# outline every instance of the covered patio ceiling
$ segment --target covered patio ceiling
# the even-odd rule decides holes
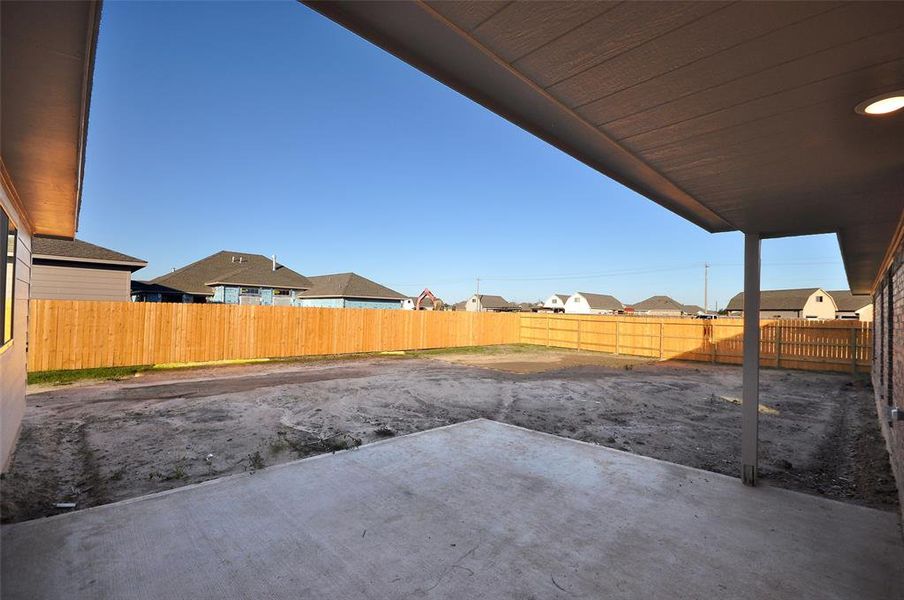
[[[841,3],[825,2],[739,3],[715,2],[552,2],[417,1],[371,2],[305,2],[312,8],[594,168],[713,233],[737,230],[769,237],[837,232],[851,288],[856,293],[870,293],[904,210],[904,112],[874,118],[855,113],[854,106],[876,95],[904,88],[904,2]]]
[[[0,156],[19,197],[14,199],[29,229],[35,233],[71,238],[76,233],[80,205],[91,81],[100,14],[100,1],[74,0],[67,2],[44,2],[4,1],[0,7],[0,23],[2,27],[2,49],[0,55],[0,88],[3,92],[0,107]]]

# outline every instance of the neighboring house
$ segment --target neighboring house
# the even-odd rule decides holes
[[[610,295],[581,292],[571,295],[567,300],[565,306],[565,312],[571,314],[607,314],[609,315],[618,314],[624,311],[624,305],[614,297]]]
[[[697,315],[705,312],[702,306],[696,305],[684,305],[684,310],[685,314],[690,315]]]
[[[452,305],[452,311],[466,311],[468,302],[467,300],[462,300],[464,301],[457,302]]]
[[[835,291],[828,291],[829,296],[835,301],[836,307],[835,319],[846,319],[873,322],[873,303],[872,298],[868,295],[854,295],[848,290],[837,290]]]
[[[760,319],[835,319],[837,310],[835,301],[826,291],[820,288],[801,288],[799,289],[767,290],[761,292],[760,301]],[[743,315],[744,292],[741,292],[732,298],[726,309],[729,316],[738,317]]]
[[[466,305],[467,312],[512,312],[520,310],[518,306],[497,295],[479,295],[475,294],[468,299]]]
[[[444,304],[440,298],[437,298],[438,307],[428,296],[421,300],[420,310],[434,311],[435,310],[444,310]],[[407,310],[415,310],[417,301],[417,297],[406,297],[402,302],[402,309]]]
[[[553,294],[543,302],[542,307],[553,312],[565,312],[565,305],[569,298],[569,296],[565,294]]]
[[[407,298],[402,294],[354,273],[343,273],[309,277],[312,287],[298,295],[296,302],[297,306],[313,307],[350,308],[401,309],[403,303]]]
[[[207,302],[250,305],[295,305],[297,296],[312,287],[311,280],[276,262],[275,257],[269,258],[262,255],[228,251],[221,251],[212,255],[149,281],[145,282],[133,282],[132,293],[133,300],[141,302]]]
[[[130,301],[131,274],[147,265],[146,261],[80,240],[35,236],[32,241],[31,298],[43,299]]]
[[[670,297],[661,295],[651,297],[633,305],[632,306],[634,315],[651,316],[671,316],[675,317],[687,314],[685,305],[682,304]]]

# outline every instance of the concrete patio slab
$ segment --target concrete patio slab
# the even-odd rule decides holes
[[[485,420],[477,420],[280,466],[74,513],[2,527],[2,598],[193,598],[455,598],[569,598],[900,599],[904,593],[904,551],[896,515],[774,488],[745,488],[736,479]]]

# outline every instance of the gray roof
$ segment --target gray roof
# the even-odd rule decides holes
[[[406,296],[389,288],[354,273],[342,273],[309,277],[312,287],[301,294],[302,297],[323,298],[359,298],[404,300]]]
[[[604,310],[619,311],[624,309],[624,305],[617,299],[613,296],[609,295],[582,292],[578,292],[587,302],[591,309],[600,310]]]
[[[58,238],[35,236],[32,241],[32,258],[50,258],[56,260],[63,260],[104,264],[118,264],[136,267],[134,271],[147,265],[146,261],[106,248],[80,240],[75,239],[71,240]]]
[[[634,311],[667,310],[675,310],[685,312],[685,306],[672,298],[664,295],[656,295],[642,301],[633,305]]]
[[[834,300],[839,311],[857,311],[873,303],[871,296],[867,295],[853,295],[850,290],[826,291]]]
[[[767,290],[761,291],[760,304],[760,310],[802,310],[811,295],[821,288],[799,288],[797,289]],[[742,292],[733,297],[726,308],[726,310],[743,310],[744,293]]]
[[[480,303],[482,307],[486,309],[503,308],[513,308],[517,306],[498,295],[479,295]]]
[[[312,284],[309,279],[278,263],[274,271],[272,267],[272,259],[262,255],[228,251],[221,251],[212,255],[154,279],[148,283],[158,284],[185,293],[197,295],[212,295],[212,285],[231,285],[302,290],[310,288]]]
[[[688,314],[696,314],[704,312],[704,310],[701,306],[697,305],[684,305],[684,311]]]
[[[563,304],[567,302],[567,301],[570,296],[566,294],[552,294],[555,296],[560,300]]]

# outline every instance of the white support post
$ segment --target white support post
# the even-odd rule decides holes
[[[742,407],[742,480],[745,485],[755,486],[757,481],[758,453],[759,364],[760,360],[760,331],[759,327],[760,307],[760,253],[761,241],[758,233],[745,233],[744,267],[744,293],[743,316],[744,327],[743,340],[743,384]]]

